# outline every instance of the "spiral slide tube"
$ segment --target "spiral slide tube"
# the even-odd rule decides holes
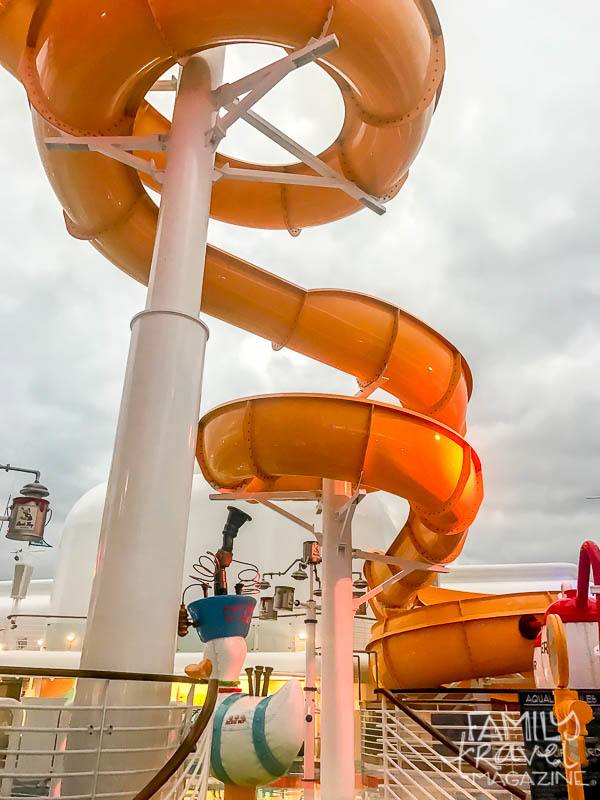
[[[24,84],[32,107],[34,129],[44,167],[64,211],[65,223],[73,236],[87,240],[118,267],[142,283],[147,283],[157,223],[157,209],[136,170],[98,153],[47,149],[44,139],[57,133],[86,136],[168,133],[169,123],[143,99],[156,79],[180,59],[207,48],[241,42],[260,42],[295,49],[333,32],[340,46],[318,62],[339,85],[345,107],[345,120],[337,140],[319,156],[325,164],[382,202],[398,193],[421,146],[441,90],[444,71],[444,47],[439,21],[430,0],[280,0],[275,4],[249,0],[60,0],[0,0],[0,62]],[[349,291],[326,289],[308,291],[225,252],[209,246],[200,308],[206,313],[355,376],[362,387],[385,378],[385,388],[402,406],[333,395],[274,395],[236,401],[212,410],[200,422],[197,453],[204,474],[215,487],[257,490],[316,488],[324,477],[391,492],[409,499],[410,515],[388,553],[427,564],[452,562],[460,553],[483,496],[480,460],[464,439],[467,403],[472,389],[471,373],[463,357],[445,338],[409,314],[381,300]],[[418,571],[381,594],[373,604],[378,618],[371,647],[381,656],[381,675],[386,686],[442,682],[525,669],[531,658],[531,646],[519,638],[518,621],[522,613],[542,613],[549,601],[546,595],[493,598],[462,597],[428,607],[419,594],[433,577]],[[337,189],[222,180],[214,185],[211,213],[214,218],[250,227],[296,230],[346,217],[360,208],[360,202]],[[390,576],[394,567],[369,562],[366,572],[371,587]],[[304,175],[311,171],[301,163],[272,169]],[[226,159],[233,168],[266,169],[261,165]],[[486,659],[472,657],[483,644],[488,650]],[[443,641],[444,659],[430,657]],[[492,647],[496,632],[503,638],[503,647]]]

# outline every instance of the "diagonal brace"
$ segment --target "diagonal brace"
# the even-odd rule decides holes
[[[339,535],[339,542],[341,543],[345,541],[357,507],[359,502],[366,496],[366,490],[358,488],[348,500],[337,510],[336,515],[343,523]]]
[[[242,114],[242,119],[288,152],[313,169],[318,175],[335,180],[337,187],[379,215],[386,214],[386,208],[379,200],[365,192],[358,186],[345,178],[329,166],[321,159],[310,152],[255,112],[250,110]]]
[[[44,141],[46,146],[49,150],[57,150],[94,152],[107,156],[136,170],[150,175],[157,183],[162,183],[164,173],[156,167],[155,162],[133,155],[132,151],[163,152],[167,150],[168,144],[168,135],[158,134],[147,136],[84,136],[80,137],[63,134],[59,136],[46,137]]]
[[[433,565],[418,562],[395,559],[392,557],[379,557],[379,554],[360,551],[353,551],[353,557],[358,558],[363,558],[369,556],[368,560],[385,561],[386,563],[401,564],[402,568],[396,573],[392,575],[381,583],[355,600],[354,607],[355,612],[361,605],[377,596],[390,587],[406,577],[410,574],[417,571],[445,573],[449,570],[442,565],[437,564]]]
[[[44,141],[46,146],[49,150],[56,149],[75,151],[95,151],[108,146],[128,152],[133,151],[162,152],[167,150],[169,137],[165,134],[154,134],[146,136],[73,136],[66,134],[45,137]]]
[[[288,74],[298,68],[319,58],[328,52],[338,47],[339,43],[336,36],[332,34],[321,39],[312,39],[305,47],[295,51],[270,65],[255,72],[231,84],[225,84],[213,92],[216,107],[226,108],[227,112],[223,117],[219,118],[210,134],[210,140],[215,148],[226,135],[229,128]],[[243,100],[237,99],[244,94]]]

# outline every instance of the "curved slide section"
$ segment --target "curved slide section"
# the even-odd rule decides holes
[[[399,191],[424,139],[441,90],[444,71],[444,47],[440,25],[431,0],[313,0],[281,0],[275,5],[249,0],[177,0],[0,0],[0,62],[23,82],[33,109],[34,129],[44,167],[64,211],[66,225],[74,237],[88,240],[109,260],[140,282],[147,284],[157,224],[157,209],[135,170],[98,153],[47,149],[43,139],[60,131],[67,135],[120,135],[168,132],[168,123],[143,99],[154,81],[177,60],[208,47],[241,42],[259,42],[297,49],[313,38],[335,33],[341,45],[318,62],[340,86],[346,115],[338,138],[320,157],[330,167],[382,202],[389,200]],[[480,461],[463,438],[472,380],[467,364],[450,342],[411,315],[381,300],[342,290],[307,291],[221,250],[208,248],[201,308],[207,313],[355,376],[362,387],[381,380],[402,406],[328,395],[272,396],[237,401],[211,411],[200,423],[197,453],[205,475],[217,487],[267,488],[315,485],[325,476],[403,495],[412,503],[409,519],[388,552],[426,564],[451,562],[458,556],[483,497]],[[221,180],[215,184],[211,212],[215,218],[245,226],[297,230],[345,217],[362,207],[338,189]],[[374,604],[379,620],[372,647],[391,650],[391,642],[407,641],[413,620],[423,619],[422,609],[410,610],[420,589],[433,579],[431,573],[417,572],[379,596]],[[371,586],[389,576],[394,568],[370,563],[366,571]],[[475,677],[484,666],[464,664],[462,678]],[[305,164],[268,168],[306,175]],[[227,159],[231,165],[255,170],[265,167]],[[467,622],[456,616],[455,630],[466,632]],[[500,599],[488,619],[500,617]],[[486,663],[485,674],[498,671]],[[402,680],[411,681],[409,666]]]
[[[377,653],[380,679],[384,686],[392,688],[426,688],[473,678],[501,676],[530,671],[535,637],[522,626],[527,617],[541,617],[556,595],[548,592],[537,592],[503,595],[463,595],[459,592],[444,591],[441,598],[433,599],[433,604],[402,611],[387,610],[388,614],[375,624],[370,649]]]

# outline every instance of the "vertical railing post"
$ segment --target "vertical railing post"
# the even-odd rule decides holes
[[[386,714],[386,705],[384,697],[381,695],[381,718],[382,740],[383,762],[384,784],[384,800],[389,800],[390,794],[390,790],[388,766],[388,734]]]
[[[104,683],[102,693],[102,710],[96,760],[93,778],[92,789],[90,797],[90,800],[95,800],[97,790],[99,773],[102,755],[102,747],[106,720],[109,680],[105,680]]]

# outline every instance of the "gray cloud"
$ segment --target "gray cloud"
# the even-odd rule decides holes
[[[443,96],[428,138],[407,185],[381,220],[365,212],[330,226],[304,231],[297,241],[280,232],[254,231],[212,223],[210,241],[306,286],[340,286],[380,296],[402,306],[440,330],[462,350],[474,370],[475,388],[470,411],[469,439],[482,457],[487,497],[463,556],[470,561],[575,560],[580,540],[597,536],[600,506],[583,498],[599,491],[600,305],[597,152],[600,112],[597,87],[600,69],[596,38],[600,23],[600,9],[590,0],[578,3],[575,15],[561,1],[438,0],[446,36],[448,67]],[[0,230],[3,281],[0,297],[0,358],[3,369],[0,426],[0,460],[39,467],[52,490],[55,517],[48,538],[56,543],[64,516],[80,494],[107,476],[128,342],[129,318],[143,305],[143,289],[109,265],[86,244],[69,238],[35,151],[24,91],[7,75],[0,75],[2,207]],[[239,396],[270,391],[355,391],[351,379],[288,352],[274,353],[268,344],[211,319],[211,337],[206,364],[203,409]],[[311,146],[324,145],[339,121],[339,105],[326,95],[315,114],[314,68],[264,101],[261,112]],[[227,141],[227,151],[263,158],[276,155],[241,129]],[[264,53],[252,58],[244,48],[229,58],[230,69],[254,69]],[[0,497],[22,484],[0,474]],[[39,555],[38,575],[52,570],[52,554]],[[9,543],[0,543],[1,570],[7,572]],[[401,513],[402,503],[386,497],[395,513]]]

